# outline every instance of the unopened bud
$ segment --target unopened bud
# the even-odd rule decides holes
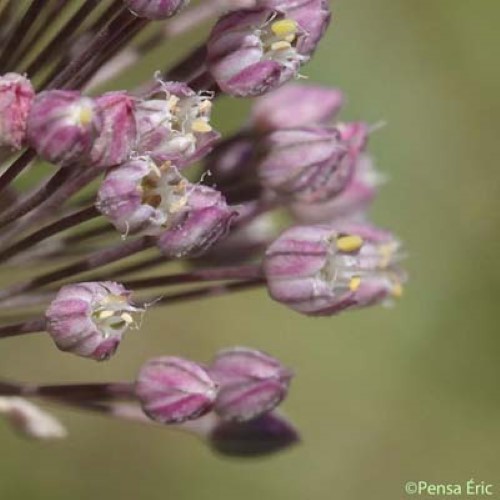
[[[308,85],[293,83],[288,83],[282,87],[258,98],[252,108],[252,124],[260,131],[270,131],[285,128],[293,128],[314,125],[327,124],[333,120],[342,106],[344,101],[343,94],[337,89],[315,85]]]
[[[237,347],[219,352],[210,366],[210,373],[219,385],[220,389],[215,404],[215,410],[223,419],[245,421],[253,419],[274,409],[287,395],[289,383],[293,374],[276,359],[260,351],[242,347]]]
[[[191,361],[176,357],[160,357],[149,361],[142,367],[137,379],[135,391],[145,413],[152,419],[158,422],[166,424],[180,423],[189,420],[196,419],[211,410],[217,393],[217,387],[215,383],[203,367]]]
[[[299,442],[300,438],[297,431],[290,422],[276,412],[272,412],[255,419],[246,422],[222,421],[215,426],[210,435],[210,443],[214,450],[224,455],[239,457],[259,457],[282,451]]]
[[[27,140],[30,146],[34,148],[43,159],[62,166],[76,162],[86,162],[91,148],[99,130],[99,122],[95,109],[94,101],[90,98],[82,96],[78,91],[51,90],[39,93],[34,100],[28,117]]]
[[[135,118],[135,100],[125,92],[119,91],[107,93],[95,99],[95,107],[100,123],[100,131],[93,144],[91,152],[91,162],[93,166],[105,168],[120,164],[127,160],[135,147],[137,134]]]
[[[30,81],[25,77],[16,73],[8,73],[0,77],[0,146],[5,146],[20,150],[24,142],[26,131],[28,114],[34,97],[34,91]]]

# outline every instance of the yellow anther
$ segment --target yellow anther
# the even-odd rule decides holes
[[[291,46],[289,42],[283,41],[279,41],[271,44],[271,50],[274,51],[287,50],[291,48]]]
[[[400,298],[403,294],[403,286],[399,283],[395,283],[392,288],[391,290],[391,294],[393,297]]]
[[[290,34],[284,37],[283,36],[284,41],[285,41],[291,44],[295,40],[296,36],[295,34]]]
[[[103,310],[98,313],[98,318],[102,320],[112,317],[114,314],[114,312],[110,310]]]
[[[79,120],[81,124],[81,125],[85,126],[89,125],[92,121],[93,116],[93,112],[91,108],[86,106],[83,106],[79,111]]]
[[[291,34],[296,34],[298,26],[295,20],[289,19],[283,19],[275,22],[271,24],[271,30],[275,36],[280,38],[284,38]]]
[[[127,301],[127,297],[125,296],[118,295],[114,294],[110,294],[102,298],[101,305],[109,304],[126,303]]]
[[[134,322],[132,316],[128,313],[125,312],[120,315],[122,319],[126,324],[130,324]]]
[[[191,124],[191,128],[193,132],[202,133],[207,133],[213,130],[212,129],[212,128],[208,122],[202,119],[197,119]]]
[[[174,110],[175,106],[176,107],[180,100],[180,98],[176,96],[172,95],[168,98],[167,102],[167,106],[169,110]]]
[[[210,100],[206,99],[201,102],[198,107],[200,113],[206,113],[210,112],[213,106],[212,102]]]
[[[352,277],[349,283],[349,287],[350,291],[354,292],[358,290],[361,284],[361,279],[359,276],[356,276]]]
[[[363,244],[363,240],[360,236],[356,235],[349,235],[345,236],[342,236],[336,239],[336,245],[339,250],[343,252],[348,252],[346,253],[354,252],[360,249]]]

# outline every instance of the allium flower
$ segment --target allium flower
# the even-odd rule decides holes
[[[157,244],[161,252],[165,255],[171,257],[195,256],[203,254],[213,245],[224,237],[228,233],[232,221],[237,213],[234,209],[227,205],[223,196],[217,190],[201,185],[196,185],[188,188],[186,192],[186,199],[185,204],[175,217],[173,224],[169,227],[158,237]]]
[[[212,409],[217,392],[217,386],[205,369],[196,363],[176,357],[162,357],[151,360],[142,367],[137,379],[135,391],[145,413],[152,419],[161,423],[178,423],[198,418]]]
[[[34,97],[34,91],[31,82],[25,76],[15,73],[8,73],[0,77],[0,146],[6,146],[18,149],[23,145],[26,131],[27,121],[28,114]]]
[[[115,353],[122,339],[123,334],[134,324],[133,314],[141,310],[130,303],[130,293],[122,285],[112,282],[104,282],[96,283],[89,282],[63,286],[46,311],[47,330],[59,349],[100,361],[108,359]]]
[[[309,85],[290,83],[255,100],[252,110],[252,123],[260,131],[278,130],[284,128],[295,128],[312,124],[327,124],[332,122],[343,105],[344,97],[341,91],[337,89],[315,85]]]
[[[370,156],[365,154],[360,156],[355,163],[353,176],[340,194],[325,202],[319,203],[303,203],[299,202],[291,204],[289,208],[296,220],[305,223],[325,223],[347,218],[352,219],[361,219],[365,218],[367,210],[374,200],[377,194],[379,186],[384,182],[384,176],[377,171]]]
[[[347,185],[353,173],[354,167],[354,161],[349,152],[349,145],[342,137],[339,129],[328,127],[302,127],[304,128],[278,130],[270,133],[264,144],[265,152],[258,166],[258,172],[262,185],[282,196],[298,201],[313,202],[324,201],[341,192]]]
[[[285,231],[266,251],[264,266],[269,292],[272,298],[302,313],[312,315],[332,315],[348,309],[364,307],[388,301],[402,294],[402,282],[404,277],[397,266],[400,259],[400,243],[389,233],[365,224],[345,223],[337,226],[298,226]]]
[[[260,95],[282,84],[297,75],[301,65],[308,61],[329,22],[329,14],[326,0],[311,0],[306,2],[270,2],[277,5],[270,6],[268,1],[261,2],[262,8],[231,12],[221,18],[212,31],[207,45],[209,69],[219,86],[223,91],[236,96],[250,96]]]
[[[167,162],[158,167],[154,161],[148,158],[139,158],[125,163],[109,171],[99,189],[97,197],[97,208],[123,235],[138,234],[158,235],[168,227],[173,225],[176,217],[186,207],[188,200],[189,183],[174,166]]]
[[[158,167],[150,158],[130,161],[110,171],[98,192],[97,207],[101,213],[107,217],[117,229],[125,235],[138,233],[158,236],[158,246],[165,255],[177,257],[197,254],[205,251],[227,233],[232,220],[237,212],[228,206],[219,192],[207,186],[191,184],[169,161]]]
[[[180,82],[160,82],[161,92],[143,100],[137,104],[138,145],[137,152],[149,156],[159,162],[171,160],[181,167],[193,162],[202,157],[212,148],[214,142],[220,137],[210,124],[210,118],[212,107],[212,94],[208,92],[195,92],[185,84]]]
[[[368,223],[366,211],[378,193],[379,177],[374,170],[367,143],[373,128],[364,122],[338,122],[344,99],[341,90],[310,84],[286,83],[298,76],[314,53],[331,17],[327,0],[115,0],[28,3],[26,10],[10,0],[2,3],[0,68],[0,263],[9,268],[0,291],[0,309],[25,320],[0,324],[0,339],[47,332],[60,350],[98,361],[109,359],[116,351],[126,331],[132,328],[148,332],[148,319],[142,322],[144,310],[266,287],[272,298],[303,314],[321,316],[391,301],[401,295],[405,274],[399,267],[402,254],[398,239]],[[144,363],[136,381],[41,385],[0,379],[0,412],[26,435],[43,438],[64,436],[64,429],[28,401],[31,397],[148,424],[162,423],[195,434],[214,450],[227,455],[254,456],[282,450],[299,441],[297,430],[275,409],[287,396],[293,372],[276,359],[252,347],[224,349],[207,365],[169,354]],[[170,66],[144,76],[140,71],[142,59],[168,39],[168,51],[177,37],[212,22],[209,37]],[[237,130],[222,137],[216,128],[219,100],[226,94],[239,97],[259,96]],[[123,72],[133,72],[137,88],[121,88],[113,78]],[[303,225],[283,230],[288,215]]]
[[[27,130],[27,140],[29,144],[42,158],[55,164],[66,165],[71,163],[88,161],[88,155],[100,128],[100,124],[97,115],[94,101],[90,98],[86,97],[75,91],[53,90],[39,93],[35,98],[29,111]]]
[[[135,99],[130,96],[125,92],[109,92],[95,99],[95,111],[99,118],[99,132],[93,143],[90,155],[92,165],[100,168],[111,167],[126,161],[135,149],[137,137],[135,110]]]
[[[212,376],[220,386],[219,393],[215,402],[215,411],[223,418],[227,420],[247,421],[258,417],[272,410],[285,398],[288,391],[288,385],[292,375],[278,360],[258,350],[240,347],[221,351],[212,362],[209,369]]]

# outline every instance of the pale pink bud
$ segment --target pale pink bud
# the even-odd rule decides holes
[[[264,144],[265,152],[258,165],[259,176],[263,186],[292,201],[314,202],[323,201],[330,198],[344,189],[353,174],[354,162],[349,155],[349,148],[347,143],[343,141],[339,132],[336,128],[328,127],[303,127],[296,129],[285,129],[274,131],[267,136]]]
[[[95,109],[100,121],[100,130],[98,135],[95,139],[90,153],[92,165],[98,167],[105,168],[120,164],[127,160],[135,148],[137,135],[135,112],[135,99],[125,92],[117,91],[107,93],[95,99]]]
[[[221,193],[214,189],[203,185],[191,185],[186,192],[186,204],[177,214],[174,223],[158,237],[157,244],[163,254],[170,257],[198,256],[204,253],[213,245],[225,237],[237,212],[227,204]]]
[[[100,125],[93,99],[82,96],[79,92],[62,90],[51,90],[39,93],[35,98],[28,116],[27,139],[30,146],[34,148],[43,159],[61,165],[65,165],[76,162],[85,162],[88,158],[90,150],[99,131]]]
[[[140,369],[135,388],[135,392],[142,406],[143,410],[151,419],[164,424],[179,423],[198,418],[211,410],[217,393],[217,386],[205,369],[197,363],[177,357],[160,357],[149,361]]]
[[[241,347],[237,347],[219,352],[210,366],[210,373],[220,387],[215,404],[215,411],[224,419],[241,421],[250,420],[270,411],[276,407],[287,395],[289,383],[293,374],[276,359],[258,350]]]
[[[256,99],[252,108],[252,124],[260,131],[268,131],[285,128],[293,128],[312,125],[327,124],[333,120],[344,103],[343,94],[337,89],[315,85],[308,85],[293,83],[288,83],[282,87]]]
[[[5,146],[17,149],[21,149],[25,138],[28,114],[34,97],[34,91],[30,81],[25,77],[16,73],[8,73],[0,77],[0,146]]]
[[[298,202],[290,204],[289,208],[296,220],[302,223],[315,223],[330,222],[341,219],[356,219],[360,220],[365,217],[365,213],[375,199],[380,185],[384,180],[383,175],[378,172],[373,164],[372,158],[366,154],[361,154],[355,164],[353,176],[343,191],[329,200],[319,203],[302,203]]]

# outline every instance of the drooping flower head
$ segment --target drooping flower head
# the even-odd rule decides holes
[[[149,97],[137,103],[137,116],[138,138],[137,153],[149,156],[158,162],[172,161],[181,168],[206,155],[220,135],[211,126],[210,121],[213,95],[209,92],[196,92],[184,83],[178,82],[165,82],[158,80],[159,90]]]
[[[101,213],[106,216],[119,232],[125,235],[132,234],[158,235],[165,229],[173,224],[175,216],[187,206],[189,183],[170,162],[166,162],[159,166],[150,158],[145,157],[129,161],[109,171],[99,189],[96,204]]]
[[[73,353],[79,356],[90,358],[100,361],[109,359],[116,351],[122,339],[123,334],[136,322],[132,316],[142,310],[133,305],[130,298],[130,293],[120,283],[109,282],[91,282],[68,285],[61,288],[46,312],[47,330],[59,349]]]
[[[142,234],[156,236],[159,248],[165,255],[177,257],[202,253],[224,236],[237,212],[227,204],[221,193],[210,187],[189,182],[170,162],[165,162],[159,168],[152,159],[145,158],[130,161],[109,172],[98,193],[97,207],[123,235]]]
[[[381,303],[388,303],[392,299],[401,295],[404,275],[398,267],[398,263],[401,257],[400,243],[389,233],[366,224],[346,223],[336,225],[296,226],[285,231],[266,251],[264,266],[269,292],[272,298],[299,312],[310,315],[329,315],[338,313],[344,310],[363,307]]]
[[[0,293],[0,309],[21,316],[39,307],[38,315],[0,326],[0,338],[47,332],[60,350],[98,361],[112,357],[127,330],[142,327],[143,309],[200,299],[266,286],[274,299],[306,315],[324,315],[390,301],[401,294],[405,275],[399,268],[400,244],[391,234],[367,224],[366,210],[377,192],[367,141],[372,129],[364,122],[339,122],[337,116],[344,101],[341,91],[311,84],[285,83],[301,76],[302,67],[312,56],[331,18],[327,0],[208,0],[191,2],[187,0],[83,0],[72,2],[31,2],[25,10],[12,1],[1,3],[0,64],[8,73],[0,77],[0,261],[10,267]],[[275,358],[256,349],[239,347],[220,351],[207,366],[175,355],[155,358],[143,365],[136,381],[44,385],[0,379],[0,411],[30,435],[48,438],[65,432],[23,399],[33,397],[146,423],[166,423],[197,435],[215,450],[226,455],[249,456],[273,453],[298,441],[297,431],[275,409],[287,397],[293,372]],[[147,53],[191,29],[212,20],[214,25],[208,37],[171,65],[161,67],[135,88],[120,89],[110,80],[121,71],[132,70],[137,77]],[[224,92],[230,96],[259,96],[248,118],[241,118],[240,128],[222,138],[212,123],[217,123],[217,100]],[[275,238],[290,213],[297,221],[326,224],[291,228]],[[30,274],[18,280],[11,268],[22,264]],[[57,8],[71,3],[71,12]],[[150,22],[169,18],[164,24]]]
[[[221,89],[226,93],[237,96],[251,96],[260,95],[279,86],[297,75],[301,65],[308,61],[329,22],[329,14],[327,2],[311,0],[306,2],[280,2],[275,6],[269,6],[267,2],[257,3],[260,8],[231,12],[221,18],[213,29],[207,44],[209,69]]]

